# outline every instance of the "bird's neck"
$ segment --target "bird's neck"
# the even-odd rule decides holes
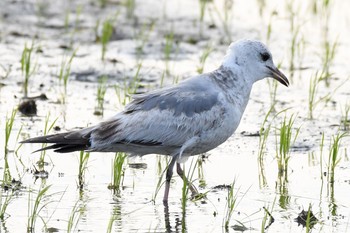
[[[216,82],[221,88],[227,97],[228,101],[240,108],[242,112],[244,111],[248,102],[253,83],[250,81],[251,79],[245,77],[242,71],[239,67],[235,67],[234,71],[226,66],[220,66],[218,69],[212,72],[212,76]]]

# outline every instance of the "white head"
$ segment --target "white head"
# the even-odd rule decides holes
[[[289,82],[285,75],[274,65],[271,53],[265,45],[259,41],[251,40],[240,40],[230,44],[223,62],[223,66],[231,69],[237,66],[243,70],[247,73],[247,77],[251,78],[253,82],[260,80],[267,77],[271,77],[275,79],[284,85],[288,87]]]

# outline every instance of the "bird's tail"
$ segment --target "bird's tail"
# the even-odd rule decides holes
[[[23,143],[43,143],[54,144],[49,146],[42,148],[34,152],[52,149],[56,152],[63,153],[78,151],[88,150],[90,146],[90,138],[92,130],[92,127],[80,130],[69,132],[50,135],[37,137],[28,139],[20,142]]]

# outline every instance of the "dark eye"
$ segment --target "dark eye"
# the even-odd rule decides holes
[[[266,52],[264,53],[260,53],[261,58],[264,62],[270,59],[270,54]]]

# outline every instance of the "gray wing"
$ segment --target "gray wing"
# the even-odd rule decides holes
[[[153,147],[160,148],[165,146],[172,147],[181,147],[186,141],[195,136],[216,126],[219,116],[217,114],[223,111],[223,107],[219,100],[219,90],[212,87],[212,83],[200,77],[183,82],[176,86],[155,91],[145,95],[136,96],[134,100],[125,108],[125,110],[110,120],[99,125],[92,133],[92,145],[93,149],[99,150],[98,147],[107,147],[111,145],[124,144],[128,144],[130,149],[132,149],[131,145]],[[157,151],[152,151],[152,153],[157,153]],[[112,150],[111,148],[105,150]]]
[[[133,102],[128,105],[124,111],[125,114],[130,114],[136,111],[149,111],[153,109],[157,109],[160,111],[169,111],[173,112],[175,118],[183,114],[187,116],[187,117],[191,117],[195,114],[199,114],[203,112],[208,111],[216,104],[217,104],[219,92],[211,90],[211,91],[206,88],[199,86],[178,86],[175,87],[151,93],[147,95],[140,95],[135,97]]]

